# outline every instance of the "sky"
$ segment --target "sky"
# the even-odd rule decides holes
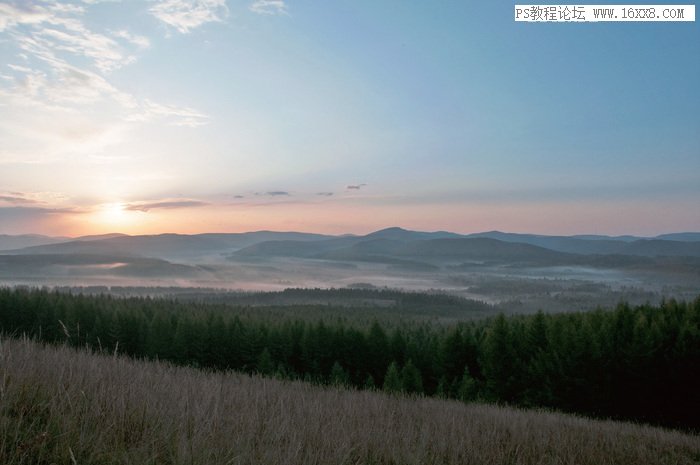
[[[700,25],[696,23],[515,23],[512,2],[480,1],[141,0],[5,1],[0,2],[0,235],[29,233],[68,236],[117,232],[136,234],[293,230],[336,234],[365,233],[393,225],[415,230],[447,230],[464,233],[493,230],[547,234],[653,234],[700,230]]]

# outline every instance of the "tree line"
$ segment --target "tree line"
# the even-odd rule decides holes
[[[293,318],[293,305],[283,318],[259,308],[227,306],[156,298],[118,298],[106,295],[77,295],[46,290],[4,288],[0,290],[0,332],[12,335],[26,334],[48,343],[57,343],[217,370],[233,370],[334,385],[522,406],[550,408],[593,416],[632,420],[691,429],[700,429],[700,302],[700,297],[692,302],[665,301],[658,305],[629,306],[623,303],[610,310],[517,316],[500,315],[488,319],[443,325],[422,321],[388,323],[354,324],[352,318],[320,318],[314,321]]]

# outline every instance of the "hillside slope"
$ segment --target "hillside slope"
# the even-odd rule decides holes
[[[162,363],[134,361],[127,358],[46,347],[24,340],[1,339],[0,343],[2,394],[0,398],[0,463],[11,465],[30,463],[78,463],[82,465],[120,463],[222,464],[227,463],[284,464],[351,464],[355,463],[528,464],[556,463],[597,464],[696,464],[700,458],[700,437],[632,424],[589,420],[571,416],[423,398],[396,397],[373,392],[316,387],[300,382],[286,382],[234,374],[208,373],[189,368],[176,368]]]

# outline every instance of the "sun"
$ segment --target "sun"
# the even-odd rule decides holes
[[[126,209],[123,203],[107,203],[100,206],[97,212],[97,221],[102,225],[114,228],[114,227],[118,227],[122,228],[127,226],[131,223],[133,219],[130,211]]]

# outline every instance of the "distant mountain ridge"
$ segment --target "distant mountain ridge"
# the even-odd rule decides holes
[[[655,237],[655,239],[667,240],[682,241],[689,241],[691,242],[696,241],[700,241],[700,232],[684,232],[680,233],[663,234]]]
[[[73,240],[71,238],[63,237],[53,237],[33,234],[17,235],[10,235],[0,234],[0,251],[5,250],[20,249],[33,246],[51,244]]]
[[[73,253],[88,254],[138,256],[149,256],[169,260],[188,259],[235,250],[261,242],[279,239],[283,239],[299,241],[318,240],[333,237],[309,233],[285,232],[260,231],[248,233],[209,233],[190,235],[168,233],[156,235],[142,235],[134,236],[110,234],[103,238],[92,239],[86,237],[55,243],[51,243],[10,250],[0,251],[6,254],[68,254]]]
[[[637,238],[633,236],[553,236],[509,233],[494,231],[464,235],[445,231],[429,232],[412,231],[397,227],[391,227],[360,236],[345,235],[337,236],[310,233],[263,231],[240,233],[226,233],[137,235],[133,236],[116,233],[75,238],[56,238],[32,235],[12,236],[0,236],[0,255],[69,255],[73,254],[133,258],[151,258],[173,262],[199,263],[214,259],[244,260],[280,257],[342,261],[380,262],[391,264],[432,264],[477,261],[492,263],[567,264],[612,263],[615,256],[644,257],[700,257],[700,233],[689,232],[663,235],[658,238]]]
[[[402,241],[406,241],[432,239],[457,238],[466,236],[459,234],[445,231],[429,232],[423,232],[407,230],[399,227],[390,227],[370,233],[362,237],[366,239],[388,239]]]

